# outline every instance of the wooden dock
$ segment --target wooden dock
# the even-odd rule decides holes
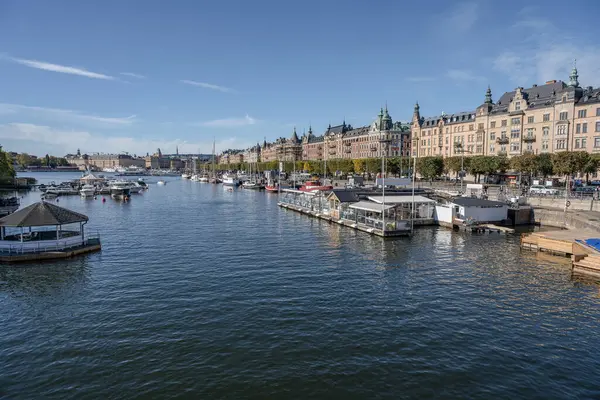
[[[556,230],[558,231],[538,232],[523,234],[521,238],[521,247],[527,249],[540,252],[544,252],[559,256],[570,257],[572,274],[582,275],[594,278],[600,278],[600,253],[597,249],[586,244],[584,240],[600,237],[600,232],[583,230]]]
[[[490,233],[508,234],[512,234],[516,231],[513,228],[495,225],[493,224],[479,224],[471,225],[455,224],[454,227],[461,231],[472,233],[485,233],[492,234]]]

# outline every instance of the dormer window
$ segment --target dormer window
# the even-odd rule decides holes
[[[521,109],[521,103],[520,101],[516,101],[515,104],[515,110],[518,111]]]

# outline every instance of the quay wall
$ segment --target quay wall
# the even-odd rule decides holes
[[[543,226],[547,226],[565,228],[574,230],[579,229],[595,230],[600,232],[600,221],[592,221],[588,215],[571,212],[564,213],[562,210],[555,210],[536,208],[533,210],[535,223]]]
[[[533,207],[551,208],[564,209],[565,203],[565,198],[531,197],[527,199],[527,203]],[[569,198],[570,205],[569,206],[569,210],[592,211],[600,211],[600,200],[595,200],[591,198],[585,199],[579,199]]]

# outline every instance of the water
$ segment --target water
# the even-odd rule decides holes
[[[126,203],[63,197],[58,204],[90,215],[90,228],[102,232],[103,251],[79,258],[23,267],[0,267],[0,399],[55,398],[64,399],[113,398],[324,398],[511,398],[598,398],[600,298],[598,286],[571,281],[568,265],[519,251],[518,238],[502,236],[473,236],[435,228],[418,229],[413,238],[386,241],[276,207],[277,195],[241,190],[226,192],[221,186],[172,179],[164,188],[150,183],[150,190]],[[68,175],[38,175],[47,180],[66,180]],[[38,200],[40,194],[35,192],[23,199],[24,204]]]

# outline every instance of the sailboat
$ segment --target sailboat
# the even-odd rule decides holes
[[[215,157],[215,140],[213,139],[212,159],[212,176],[209,181],[209,182],[214,184],[221,183],[221,181],[217,178],[215,168],[216,170]]]
[[[243,182],[242,187],[245,189],[259,190],[263,189],[263,186],[257,182],[255,177],[252,173],[252,165],[253,164],[249,163],[249,167],[250,171],[249,172],[250,180]]]

